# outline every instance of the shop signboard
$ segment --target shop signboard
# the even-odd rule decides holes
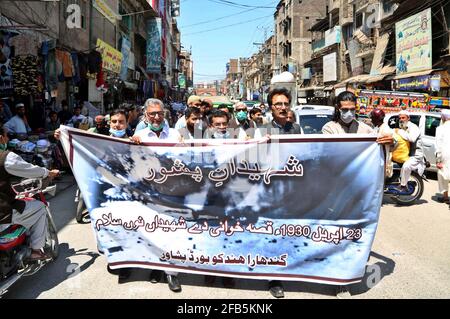
[[[428,9],[403,20],[395,24],[396,38],[396,60],[397,74],[410,73],[426,70],[430,70],[432,67],[432,37],[431,8]]]
[[[113,24],[116,24],[116,19],[117,15],[114,11],[114,10],[110,8],[104,0],[94,0],[93,3],[93,7],[95,8],[105,17]]]
[[[162,53],[162,42],[161,44],[162,36],[162,24],[160,18],[152,18],[147,21],[147,48],[146,52],[147,58],[147,72],[157,74],[161,73]]]
[[[102,67],[105,69],[113,72],[119,74],[121,70],[122,61],[123,57],[122,53],[117,50],[110,45],[100,39],[97,39],[96,48],[97,46],[97,51],[101,53],[102,59]]]
[[[184,74],[179,74],[178,79],[178,84],[181,89],[185,89],[186,87],[186,78]]]
[[[323,74],[323,80],[324,82],[328,82],[337,81],[337,56],[336,51],[332,53],[324,56],[323,59],[323,67],[324,65]]]
[[[440,84],[441,78],[439,74],[434,76],[427,75],[414,77],[403,79],[398,79],[398,89],[402,91],[421,90],[440,91]]]
[[[123,56],[121,68],[120,78],[125,81],[127,80],[129,59],[131,47],[131,43],[127,38],[123,37],[122,40],[122,47],[121,52]]]

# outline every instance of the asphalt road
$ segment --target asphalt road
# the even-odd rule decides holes
[[[60,185],[61,191],[51,201],[52,212],[59,231],[60,255],[56,261],[47,265],[39,272],[33,276],[23,278],[12,287],[4,298],[63,298],[99,298],[104,299],[139,298],[214,299],[272,299],[271,295],[267,290],[266,281],[250,280],[237,280],[236,287],[232,289],[223,288],[219,279],[212,288],[205,285],[203,276],[179,274],[183,289],[181,293],[172,293],[164,283],[153,284],[148,281],[148,271],[135,271],[127,282],[119,284],[116,276],[109,274],[106,268],[106,258],[98,254],[93,232],[90,224],[78,224],[74,219],[75,205],[73,201],[76,188],[68,176]],[[380,221],[364,280],[360,283],[349,286],[350,298],[450,298],[450,213],[449,206],[436,202],[437,180],[431,180],[426,184],[423,199],[416,205],[409,207],[398,207],[387,199],[382,206]],[[336,298],[334,286],[320,284],[291,282],[285,282],[285,298],[317,299],[328,298]]]

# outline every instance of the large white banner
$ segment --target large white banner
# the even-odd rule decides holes
[[[383,192],[384,164],[382,152],[374,137],[364,136],[274,136],[270,139],[243,141],[196,140],[192,143],[178,144],[161,142],[136,145],[129,141],[97,135],[74,129],[62,127],[62,142],[89,211],[96,238],[111,268],[136,267],[254,279],[279,279],[337,284],[347,284],[361,281],[376,231]]]

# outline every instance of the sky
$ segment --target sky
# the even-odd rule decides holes
[[[180,15],[177,20],[181,35],[182,50],[192,50],[194,65],[194,83],[210,82],[225,79],[226,65],[230,58],[249,57],[259,50],[259,46],[252,43],[262,43],[265,39],[265,33],[269,37],[273,34],[274,14],[275,8],[279,1],[263,0],[181,0]]]

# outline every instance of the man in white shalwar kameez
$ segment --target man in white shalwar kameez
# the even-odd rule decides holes
[[[421,176],[423,174],[426,167],[423,149],[423,144],[421,134],[419,127],[410,121],[410,114],[406,111],[401,111],[399,114],[399,124],[400,128],[397,133],[399,135],[405,140],[409,141],[411,144],[411,150],[410,157],[403,165],[401,171],[401,186],[397,189],[401,192],[407,191],[407,184],[412,172],[415,171]]]
[[[442,202],[449,203],[449,199],[448,194],[450,178],[450,110],[444,109],[441,113],[442,122],[440,126],[436,129],[436,161],[438,170],[438,183],[439,191],[443,196],[441,200]]]

